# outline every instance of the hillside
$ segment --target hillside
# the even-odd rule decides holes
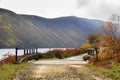
[[[17,14],[11,11],[3,9],[0,9],[0,46],[1,48],[10,47],[28,48],[31,47],[51,48],[58,47],[80,47],[81,44],[85,41],[88,34],[98,32],[98,28],[102,25],[103,22],[98,20],[94,20],[88,19],[80,18],[73,16],[62,17],[58,18],[50,19],[40,17],[32,15],[23,15]]]

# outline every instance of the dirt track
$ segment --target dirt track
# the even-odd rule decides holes
[[[106,78],[103,75],[97,72],[86,67],[85,67],[84,63],[85,64],[87,63],[83,61],[80,58],[80,57],[84,56],[82,55],[74,57],[73,57],[61,60],[48,60],[33,62],[33,64],[26,68],[18,72],[14,78],[14,80],[111,80]],[[81,60],[83,62],[81,63]],[[78,64],[80,63],[82,64]]]

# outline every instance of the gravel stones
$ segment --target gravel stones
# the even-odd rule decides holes
[[[106,79],[102,78],[102,79],[99,78],[94,75],[96,74],[100,75],[97,73],[92,74],[94,73],[90,71],[86,68],[85,67],[84,65],[49,65],[51,64],[47,65],[38,65],[34,64],[32,65],[31,65],[28,67],[22,70],[17,73],[13,80],[108,80]],[[111,79],[107,79],[109,80]]]

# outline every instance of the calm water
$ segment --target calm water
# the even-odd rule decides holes
[[[15,49],[13,48],[9,49],[0,49],[0,61],[3,57],[3,55],[7,54],[11,54],[15,55]],[[38,48],[38,52],[42,53],[56,49],[59,49],[57,48]],[[24,54],[23,50],[18,50],[18,55],[23,55]],[[66,49],[64,48],[58,48],[61,49]]]

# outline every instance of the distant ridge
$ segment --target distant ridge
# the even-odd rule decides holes
[[[104,23],[103,21],[95,20],[90,19],[80,18],[73,16],[62,17],[58,18],[50,19],[45,18],[32,15],[23,15],[17,14],[9,10],[4,9],[0,8],[0,47],[3,48],[11,47],[28,48],[34,47],[47,48],[62,48],[67,47],[69,48],[80,47],[81,45],[86,39],[89,33],[95,33],[99,31],[98,28]]]

